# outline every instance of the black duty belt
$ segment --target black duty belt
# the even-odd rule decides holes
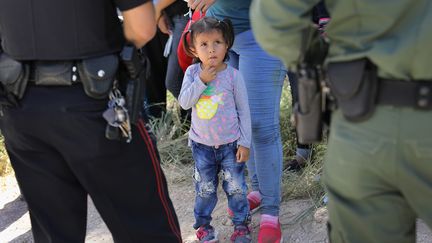
[[[432,81],[404,81],[398,80],[380,79],[378,91],[377,104],[386,105],[390,105],[400,107],[413,107],[418,109],[431,110],[432,108]]]

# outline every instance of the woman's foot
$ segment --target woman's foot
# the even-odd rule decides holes
[[[281,227],[279,221],[279,217],[270,215],[264,214],[261,217],[260,226],[258,236],[258,243],[282,243],[283,241]]]

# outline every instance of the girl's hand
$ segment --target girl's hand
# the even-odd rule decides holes
[[[244,147],[240,145],[238,148],[236,155],[236,158],[238,163],[242,163],[246,162],[249,158],[249,150],[250,152],[249,148]]]
[[[216,0],[188,0],[188,6],[193,9],[195,10],[199,10],[203,12],[204,12],[216,2]]]
[[[217,74],[216,67],[212,66],[214,65],[209,65],[211,66],[204,67],[199,76],[202,82],[207,83],[208,83],[215,79]]]

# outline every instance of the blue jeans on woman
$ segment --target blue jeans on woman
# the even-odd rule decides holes
[[[239,70],[242,74],[246,84],[248,95],[251,115],[252,129],[252,142],[250,158],[247,164],[252,185],[252,189],[261,193],[261,214],[267,214],[275,216],[279,215],[281,179],[282,169],[282,146],[280,132],[279,116],[281,93],[284,80],[287,73],[286,69],[281,61],[267,54],[256,42],[251,30],[236,34],[233,47],[230,52],[229,64]]]
[[[244,174],[245,168],[245,163],[237,163],[236,159],[237,143],[235,142],[218,146],[208,146],[192,141],[192,152],[195,163],[194,181],[196,194],[195,201],[194,213],[196,221],[193,227],[197,230],[200,226],[209,225],[212,219],[211,215],[217,203],[217,191],[219,180],[218,172],[222,172],[222,177],[223,181],[222,186],[228,198],[228,206],[234,213],[233,221],[234,225],[241,225],[249,223],[249,207],[247,199],[247,187]]]

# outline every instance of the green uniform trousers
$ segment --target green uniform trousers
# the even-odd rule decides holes
[[[343,118],[339,110],[333,113],[327,154],[325,159],[323,179],[329,199],[328,203],[330,226],[330,239],[332,243],[346,242],[377,243],[396,243],[415,242],[415,225],[417,217],[422,218],[431,228],[432,224],[432,112],[417,110],[410,108],[398,108],[387,106],[378,106],[371,118],[364,122],[352,123]]]

